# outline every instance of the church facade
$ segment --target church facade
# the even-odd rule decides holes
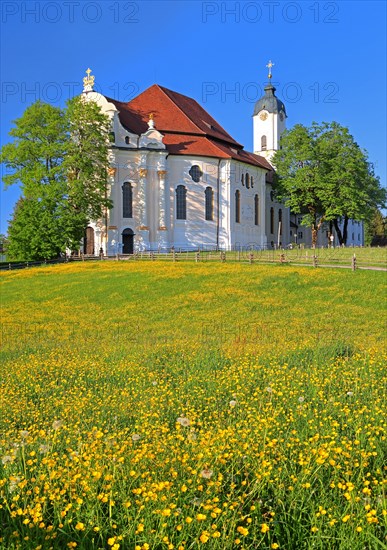
[[[254,153],[248,152],[236,141],[193,99],[158,85],[153,85],[129,102],[123,103],[93,91],[94,78],[89,71],[84,80],[83,98],[88,101],[95,101],[110,118],[112,125],[110,153],[109,193],[113,206],[102,219],[91,223],[87,229],[84,244],[84,253],[110,255],[149,251],[216,249],[259,249],[278,246],[285,246],[297,241],[298,229],[297,219],[292,218],[288,209],[275,201],[271,187],[273,170],[270,159],[279,146],[279,140],[286,123],[285,105],[276,97],[270,73],[264,96],[256,103],[253,117]]]

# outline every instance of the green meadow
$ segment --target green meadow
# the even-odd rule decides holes
[[[1,273],[2,333],[0,444],[0,548],[45,550],[58,548],[154,550],[169,549],[327,549],[352,550],[386,548],[387,505],[386,496],[386,272],[237,262],[156,261],[150,262],[81,262]]]

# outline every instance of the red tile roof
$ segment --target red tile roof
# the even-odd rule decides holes
[[[120,122],[127,130],[138,135],[145,133],[148,129],[148,123],[150,112],[154,115],[155,128],[164,135],[163,141],[171,154],[180,155],[193,155],[223,158],[231,158],[249,164],[271,170],[271,165],[262,157],[243,150],[243,146],[234,140],[194,99],[188,97],[158,85],[153,85],[128,103],[123,103],[107,97],[108,101],[114,104],[119,112]]]

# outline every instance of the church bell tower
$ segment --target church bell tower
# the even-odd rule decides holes
[[[269,70],[268,77],[268,82],[264,88],[265,94],[256,102],[253,115],[253,139],[254,153],[264,157],[270,161],[276,150],[278,151],[280,138],[286,127],[286,112],[284,103],[277,98],[275,94],[276,89],[272,83],[272,70],[273,64],[270,60],[267,66]]]

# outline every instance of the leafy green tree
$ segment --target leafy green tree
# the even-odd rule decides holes
[[[310,227],[312,232],[312,244],[316,247],[318,231],[324,222],[331,221],[335,227],[340,243],[345,245],[347,237],[347,225],[349,219],[364,220],[368,218],[373,208],[384,204],[386,197],[385,191],[380,186],[379,180],[375,175],[372,166],[369,162],[365,151],[361,150],[347,129],[336,122],[318,124],[314,122],[309,129],[300,124],[284,134],[281,139],[281,149],[275,153],[273,160],[277,173],[276,192],[279,199],[284,200],[286,205],[295,213],[304,214],[302,224]],[[341,219],[344,223],[342,233],[339,226]]]
[[[107,196],[108,154],[110,123],[108,117],[102,114],[99,107],[93,102],[86,101],[80,96],[70,100],[64,110],[39,101],[27,108],[21,118],[15,121],[15,126],[10,133],[14,140],[2,148],[0,157],[10,171],[3,179],[6,186],[18,183],[21,188],[23,200],[18,204],[11,222],[12,229],[9,233],[9,254],[20,259],[22,251],[27,259],[53,258],[68,248],[77,249],[90,220],[100,218],[105,208],[112,206]],[[26,231],[21,226],[22,222],[26,224]],[[43,241],[37,245],[37,239]]]
[[[387,245],[387,220],[379,209],[374,209],[371,216],[369,220],[366,221],[365,228],[365,242],[367,245],[376,246],[376,245],[383,246]]]
[[[68,137],[66,155],[64,162],[64,167],[67,181],[66,214],[69,241],[75,248],[84,235],[84,231],[90,220],[96,220],[102,217],[106,208],[112,207],[112,203],[107,194],[107,181],[109,164],[108,151],[110,140],[111,123],[108,117],[102,113],[99,106],[94,101],[84,101],[82,95],[68,101],[66,113]]]
[[[7,259],[23,261],[40,260],[51,258],[58,257],[62,249],[61,231],[58,225],[59,221],[54,213],[55,205],[47,199],[43,201],[35,198],[26,198],[22,197],[17,201],[14,211],[12,219],[9,224],[8,231]]]

